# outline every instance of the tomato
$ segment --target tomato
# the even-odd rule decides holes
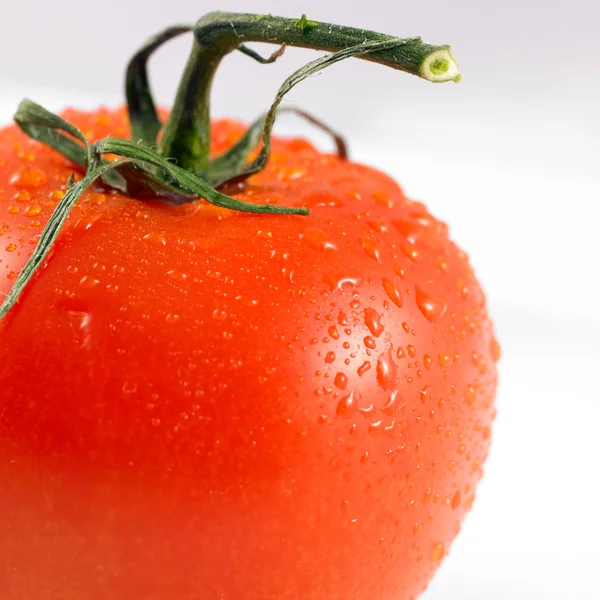
[[[308,600],[410,600],[424,589],[447,552],[473,499],[489,447],[499,352],[483,293],[465,254],[448,238],[448,230],[422,204],[408,200],[392,179],[374,169],[320,153],[306,141],[275,139],[268,167],[242,184],[227,186],[227,193],[245,201],[310,207],[311,216],[253,215],[215,207],[200,200],[181,206],[137,200],[97,188],[86,192],[74,209],[49,258],[0,326],[0,597],[4,600]],[[0,297],[6,294],[31,252],[53,208],[64,193],[72,164],[10,126],[0,133]],[[126,112],[104,110],[88,113],[71,110],[64,115],[92,139],[127,135]],[[213,123],[213,152],[228,148],[244,131],[238,122]]]

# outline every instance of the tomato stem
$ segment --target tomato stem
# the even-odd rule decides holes
[[[198,173],[209,171],[210,127],[210,92],[215,73],[223,57],[237,49],[249,50],[242,44],[249,42],[263,42],[337,52],[375,42],[397,42],[369,52],[355,52],[354,56],[412,74],[433,82],[459,81],[458,67],[451,54],[449,46],[434,46],[423,43],[420,37],[402,40],[376,32],[308,20],[304,14],[299,20],[266,15],[213,12],[201,18],[194,28],[194,43],[182,77],[170,116],[164,128],[158,149],[163,157],[175,160],[183,169]]]

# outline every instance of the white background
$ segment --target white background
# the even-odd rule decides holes
[[[0,121],[8,122],[20,98],[26,95],[57,109],[67,103],[84,107],[122,102],[122,78],[125,60],[148,35],[171,23],[191,22],[210,9],[250,11],[297,17],[305,11],[310,19],[358,26],[401,36],[421,35],[430,43],[451,43],[465,79],[459,84],[434,85],[366,62],[346,62],[304,83],[291,97],[293,103],[323,117],[350,138],[353,158],[377,166],[395,176],[412,197],[426,201],[434,213],[449,222],[454,238],[468,251],[487,292],[504,352],[493,448],[475,508],[424,600],[483,599],[589,600],[600,595],[595,571],[600,557],[599,481],[600,369],[600,85],[597,44],[600,32],[600,3],[596,0],[430,0],[426,2],[289,0],[272,1],[104,0],[100,3],[65,0],[17,2],[0,0]],[[266,108],[279,84],[294,68],[316,56],[308,51],[289,49],[277,65],[259,66],[241,55],[227,58],[214,89],[214,114],[251,119]],[[152,64],[155,86],[160,101],[169,104],[191,40],[174,41]],[[304,126],[290,119],[278,131],[302,133]]]

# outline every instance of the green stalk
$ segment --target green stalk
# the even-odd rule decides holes
[[[300,19],[292,19],[262,15],[215,12],[202,17],[196,24],[194,31],[195,40],[168,120],[164,128],[158,149],[163,157],[175,160],[180,167],[201,174],[209,169],[210,128],[210,95],[213,78],[222,58],[247,42],[265,42],[335,52],[374,42],[392,42],[398,38],[375,32],[332,24],[310,21],[304,16]],[[460,78],[457,65],[450,52],[449,46],[433,46],[422,42],[420,38],[412,38],[401,43],[362,54],[355,52],[354,56],[412,74],[433,82],[456,81]]]

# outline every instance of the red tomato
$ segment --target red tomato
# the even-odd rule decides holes
[[[250,215],[219,209],[200,201],[180,207],[135,200],[113,193],[87,192],[72,213],[48,260],[0,326],[0,592],[1,600],[393,600],[415,599],[434,574],[472,503],[489,445],[499,351],[486,310],[485,298],[464,253],[449,240],[446,226],[431,216],[423,205],[408,200],[394,181],[379,171],[320,153],[305,141],[275,139],[269,167],[243,185],[225,190],[243,200],[309,206],[311,217]],[[0,132],[0,295],[6,294],[31,252],[73,169],[64,159],[10,127]],[[93,139],[127,133],[124,111],[68,112],[66,117]],[[229,146],[242,132],[241,125],[219,121],[213,128],[215,152]]]

